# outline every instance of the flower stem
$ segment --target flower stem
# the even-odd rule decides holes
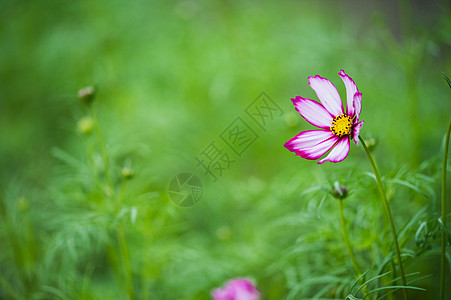
[[[97,115],[94,108],[90,105],[89,111],[92,119],[94,123],[94,128],[97,139],[98,145],[104,166],[104,171],[106,180],[109,188],[112,188],[112,182],[109,167],[109,162],[108,155],[106,149],[106,148],[100,128],[98,120]]]
[[[343,199],[339,199],[339,208],[341,224],[344,239],[348,252],[350,258],[356,275],[356,277],[361,277],[362,273],[359,267],[350,241],[348,232],[346,224],[346,220],[344,216],[343,201]],[[363,291],[365,295],[367,294],[367,290],[366,286],[363,286]],[[364,278],[360,278],[364,283]]]
[[[133,275],[127,243],[124,231],[124,229],[121,224],[119,224],[116,232],[119,245],[120,255],[122,262],[123,270],[126,282],[128,297],[131,300],[135,299],[134,290],[134,282]]]
[[[123,274],[126,282],[125,284],[127,289],[128,299],[133,300],[135,299],[134,283],[133,272],[131,264],[130,256],[124,229],[119,219],[116,231],[116,235],[119,248],[119,256],[122,263]],[[94,124],[95,132],[100,153],[104,166],[104,175],[106,180],[107,190],[107,196],[111,199],[114,194],[114,187],[110,172],[109,160],[106,148],[95,109],[90,105],[89,111]],[[115,212],[117,213],[120,209],[120,205],[126,191],[126,185],[124,184],[121,188],[120,194],[115,203]]]
[[[445,280],[446,250],[447,245],[445,229],[446,227],[446,183],[447,163],[447,159],[451,126],[451,120],[450,120],[448,128],[445,139],[445,144],[443,164],[442,173],[442,180],[441,203],[441,220],[443,224],[443,227],[441,231],[441,269],[440,292],[440,299],[443,300],[445,299]]]
[[[363,147],[373,169],[381,196],[383,205],[384,207],[385,213],[389,222],[394,243],[396,255],[398,262],[399,269],[403,285],[407,287],[407,284],[403,267],[401,258],[401,254],[399,246],[398,241],[396,230],[390,209],[385,193],[380,176],[375,163],[370,152],[369,151],[363,139],[359,135],[359,139]],[[404,299],[407,299],[407,294],[405,289],[401,289],[403,290]]]
[[[350,258],[352,262],[353,267],[356,274],[356,276],[360,276],[361,274],[360,268],[358,266],[352,247],[349,237],[346,225],[346,221],[344,217],[343,208],[343,200],[339,198],[339,208],[341,224],[344,239]]]

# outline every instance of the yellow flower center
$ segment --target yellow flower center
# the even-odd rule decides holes
[[[330,128],[331,130],[336,136],[340,137],[345,135],[349,135],[351,132],[352,125],[352,121],[351,117],[344,114],[341,114],[332,120],[332,125]]]

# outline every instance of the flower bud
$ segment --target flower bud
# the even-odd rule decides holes
[[[95,91],[94,87],[90,86],[79,90],[78,92],[78,96],[81,102],[86,105],[90,105],[93,101],[95,97]]]
[[[88,135],[92,132],[94,125],[94,123],[91,117],[84,117],[77,122],[77,129],[80,133]]]
[[[365,140],[365,143],[368,149],[368,151],[372,152],[375,148],[377,146],[377,142],[376,139],[372,138],[370,138]]]
[[[122,177],[127,180],[132,179],[134,177],[134,173],[133,169],[132,169],[128,167],[123,167],[121,171]]]
[[[346,186],[342,185],[340,185],[338,181],[335,181],[334,186],[332,191],[332,195],[336,198],[339,199],[343,199],[347,197],[347,191]]]

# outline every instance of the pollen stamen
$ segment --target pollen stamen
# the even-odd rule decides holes
[[[340,114],[332,120],[332,125],[330,129],[336,136],[340,137],[345,135],[349,135],[351,133],[352,123],[352,119],[351,117],[344,114]]]

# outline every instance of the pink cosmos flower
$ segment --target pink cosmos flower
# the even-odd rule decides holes
[[[244,278],[236,278],[231,280],[226,284],[224,288],[219,288],[214,290],[211,294],[214,300],[260,300],[260,293],[255,286],[253,282],[248,279]]]
[[[326,161],[339,162],[346,158],[350,149],[350,140],[353,139],[357,147],[359,133],[364,122],[359,120],[361,109],[362,94],[358,90],[356,85],[352,78],[345,74],[344,70],[340,70],[339,74],[345,84],[347,97],[347,109],[345,114],[342,101],[336,88],[329,80],[318,75],[314,77],[309,77],[309,84],[316,93],[321,103],[308,99],[297,96],[292,101],[300,115],[310,123],[321,129],[301,132],[283,145],[289,150],[306,159],[314,160],[318,159],[330,150],[329,154],[317,162],[320,164]]]

